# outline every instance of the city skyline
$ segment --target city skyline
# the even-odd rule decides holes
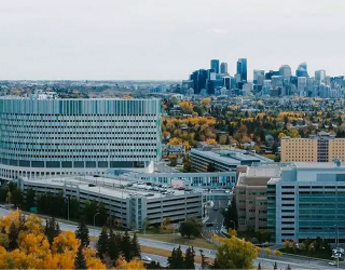
[[[48,3],[38,0],[27,2],[19,0],[2,3],[0,29],[2,40],[0,44],[0,58],[4,67],[0,72],[0,80],[39,79],[55,80],[59,79],[76,80],[183,80],[188,73],[199,67],[207,67],[210,59],[216,58],[228,63],[229,74],[234,74],[236,70],[236,62],[238,58],[248,58],[248,79],[252,80],[253,69],[278,69],[281,65],[288,64],[293,70],[302,62],[307,62],[310,74],[314,74],[315,70],[324,69],[332,76],[344,75],[345,67],[341,60],[344,56],[342,30],[345,26],[342,16],[345,4],[339,1],[307,0],[302,2],[296,0],[280,2],[271,0],[253,1],[229,1],[221,0],[216,3],[192,0],[186,1],[179,0],[167,3],[155,0],[140,1],[132,0],[125,3],[118,1],[82,1]],[[194,8],[199,11],[190,13]]]

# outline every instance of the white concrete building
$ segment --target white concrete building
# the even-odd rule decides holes
[[[57,175],[96,174],[106,174],[110,169],[125,168],[148,172],[153,171],[153,161],[161,160],[161,105],[159,99],[134,99],[130,100],[114,99],[49,99],[4,97],[0,99],[0,177],[1,181],[15,179],[19,177],[36,177]]]
[[[203,213],[203,195],[201,191],[185,191],[175,190],[168,188],[160,188],[142,183],[135,184],[131,181],[117,177],[70,176],[58,177],[29,179],[23,178],[18,181],[20,187],[24,192],[24,197],[28,189],[34,189],[36,197],[43,193],[51,192],[55,194],[63,191],[64,196],[75,197],[80,203],[80,207],[83,208],[86,201],[93,201],[102,202],[110,216],[120,221],[123,226],[132,229],[142,229],[145,218],[148,218],[150,225],[160,225],[165,218],[170,218],[173,223],[184,221],[188,217],[195,217],[201,220]]]

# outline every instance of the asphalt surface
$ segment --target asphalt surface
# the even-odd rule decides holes
[[[263,254],[259,254],[259,258],[254,260],[254,265],[257,266],[260,262],[263,267],[273,268],[273,264],[276,262],[278,266],[278,269],[286,269],[288,265],[294,270],[328,270],[337,268],[333,266],[329,266],[327,261],[319,260],[309,260],[305,258],[299,258],[287,256],[279,256],[270,255],[268,259],[266,254],[263,259],[261,256]],[[178,247],[179,245],[172,243],[163,242],[149,239],[139,238],[139,244],[144,246],[148,246],[161,249],[166,250],[172,251],[172,249]],[[167,264],[167,258],[151,254],[142,254],[148,256],[153,260],[157,260],[162,266]],[[77,228],[77,226],[72,224],[68,224],[64,222],[59,222],[60,228],[62,230],[70,230],[75,231]],[[216,250],[203,249],[205,256],[209,258],[216,258]],[[101,230],[97,229],[89,228],[90,236],[99,236]],[[4,216],[8,215],[10,211],[6,209],[0,208],[0,216]],[[200,255],[200,248],[194,248],[196,255]],[[188,246],[187,246],[181,245],[181,249],[184,253]],[[216,220],[220,220],[219,219],[220,212],[218,216],[217,214],[215,214]],[[340,267],[344,270],[344,263],[343,261]],[[197,269],[201,266],[196,265]]]

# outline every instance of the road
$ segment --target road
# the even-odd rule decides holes
[[[172,167],[166,166],[167,162],[161,161],[157,162],[155,162],[154,165],[154,170],[155,172],[170,173],[174,173],[179,172],[179,171]]]
[[[265,254],[265,258],[258,258],[254,260],[254,265],[257,266],[260,262],[263,267],[273,268],[273,264],[277,261],[278,268],[285,268],[289,265],[294,270],[298,270],[302,269],[307,270],[328,270],[336,268],[328,265],[327,261],[317,260],[310,260],[287,256],[279,256],[281,257],[270,255],[269,259]],[[172,243],[163,242],[149,239],[139,238],[139,244],[145,246],[157,248],[172,251],[172,249],[178,247],[179,245]],[[77,225],[69,224],[60,221],[59,224],[61,230],[64,231],[69,230],[74,231],[77,229]],[[166,264],[167,258],[151,254],[142,254],[148,256],[155,260],[159,261],[162,266]],[[205,256],[209,258],[216,258],[216,250],[203,249]],[[90,236],[99,236],[101,230],[97,229],[89,228]],[[0,208],[0,216],[4,216],[8,215],[10,211],[6,209]],[[196,255],[200,255],[200,248],[194,248]],[[189,247],[187,246],[181,245],[182,253]],[[340,267],[344,269],[344,263],[342,263]]]

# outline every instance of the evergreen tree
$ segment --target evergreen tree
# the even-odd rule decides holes
[[[132,252],[132,245],[130,237],[127,230],[126,230],[124,234],[122,235],[121,240],[121,251],[123,255],[126,260],[127,261],[131,261],[133,259]]]
[[[278,269],[276,261],[273,265],[273,269],[276,270]]]
[[[30,208],[35,206],[35,191],[31,188],[30,187],[27,191],[26,198],[25,202],[27,210],[30,210]]]
[[[18,248],[18,241],[17,243],[19,233],[18,229],[14,223],[13,221],[10,226],[8,237],[9,239],[8,243],[8,247],[9,251],[10,251],[14,250]]]
[[[109,250],[109,235],[108,230],[105,226],[103,227],[97,242],[96,244],[96,248],[98,253],[98,256],[103,259],[106,254],[108,254]]]
[[[45,228],[44,233],[46,236],[50,244],[50,246],[53,242],[55,237],[57,237],[60,233],[61,232],[59,226],[58,222],[56,222],[54,217],[50,219],[48,219],[46,220],[46,224]]]
[[[75,233],[77,238],[80,240],[81,240],[81,245],[84,247],[88,247],[90,242],[89,235],[89,230],[86,224],[85,219],[83,216],[80,220],[78,227]]]
[[[170,257],[168,257],[168,269],[184,269],[184,261],[183,256],[180,245],[177,249],[174,248]]]
[[[132,239],[132,257],[135,257],[140,258],[141,256],[141,252],[140,247],[136,233],[134,233],[134,235]]]
[[[195,269],[194,259],[195,255],[195,253],[193,247],[189,247],[189,249],[188,247],[185,253],[184,262],[184,269]]]
[[[226,228],[237,229],[238,225],[238,215],[236,207],[236,200],[234,196],[233,197],[231,203],[231,205],[229,206],[227,211],[223,210],[222,213],[224,217],[224,223],[226,227]],[[235,228],[234,226],[235,224]]]
[[[120,234],[115,234],[112,229],[110,229],[109,234],[109,250],[108,252],[110,259],[116,261],[118,258],[120,254],[121,249],[120,251],[121,240],[122,238]]]
[[[151,264],[148,264],[146,269],[165,269],[165,268],[161,266],[159,262],[153,261],[151,262],[149,263]]]
[[[75,269],[83,269],[83,270],[87,269],[86,261],[83,253],[83,248],[82,244],[81,244],[78,249],[78,250],[75,260]]]

